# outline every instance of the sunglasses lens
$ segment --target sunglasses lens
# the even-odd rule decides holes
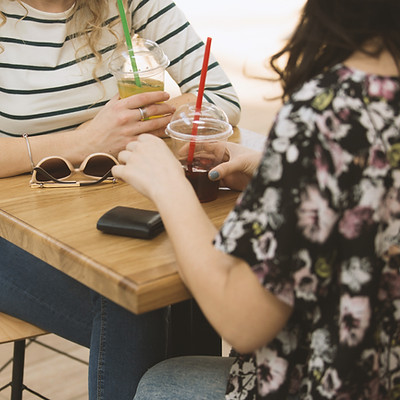
[[[57,158],[52,158],[42,162],[42,163],[38,165],[40,167],[53,177],[57,179],[65,178],[71,174],[71,171],[67,164],[62,160]],[[36,179],[39,181],[51,181],[52,179],[48,176],[44,174],[38,169],[36,172]]]
[[[104,155],[97,155],[90,158],[87,163],[83,171],[87,175],[97,177],[102,177],[109,172],[112,167],[116,164],[114,160]]]

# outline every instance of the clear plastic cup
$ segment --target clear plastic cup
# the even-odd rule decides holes
[[[203,103],[198,121],[195,117],[196,113],[196,108],[194,103],[181,106],[177,109],[166,129],[166,133],[171,139],[171,149],[184,168],[186,177],[191,183],[201,203],[212,201],[218,197],[219,187],[219,181],[211,181],[208,177],[208,172],[217,165],[221,163],[225,154],[227,140],[232,135],[233,130],[224,111],[212,104],[208,103]],[[197,133],[192,135],[193,124],[197,124]],[[188,160],[190,154],[193,156],[192,161]]]
[[[133,71],[131,59],[129,51],[126,47],[122,47],[114,51],[109,64],[110,71],[116,77],[120,97],[123,98],[136,94],[151,91],[164,91],[164,86],[165,70],[169,64],[169,60],[157,43],[147,39],[137,38],[132,38],[133,57],[137,67],[137,76],[141,84],[138,85],[136,77]]]

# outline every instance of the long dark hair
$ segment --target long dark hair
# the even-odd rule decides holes
[[[290,39],[283,49],[271,57],[270,62],[271,66],[279,75],[283,90],[282,98],[286,99],[295,89],[306,81],[330,67],[345,60],[356,50],[367,52],[362,46],[369,40],[377,39],[379,44],[374,52],[368,54],[377,56],[384,48],[390,51],[399,68],[400,52],[400,0],[307,0],[302,12],[299,22]],[[278,61],[283,56],[287,56],[286,66],[281,68]]]

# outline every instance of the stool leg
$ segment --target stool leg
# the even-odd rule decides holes
[[[15,342],[14,343],[13,368],[12,373],[11,396],[11,400],[22,400],[22,392],[24,388],[23,383],[24,368],[25,352],[25,340],[20,340]]]

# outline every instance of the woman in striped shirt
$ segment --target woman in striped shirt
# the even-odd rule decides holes
[[[109,70],[109,59],[118,42],[124,38],[116,1],[99,0],[85,1],[21,1],[0,0],[0,178],[26,172],[32,168],[22,134],[28,134],[34,164],[46,156],[57,154],[67,158],[74,164],[81,162],[87,155],[96,152],[109,152],[116,155],[137,135],[144,132],[153,132],[158,135],[163,134],[170,117],[137,123],[142,119],[138,107],[145,108],[148,115],[172,112],[171,106],[153,104],[168,99],[168,94],[162,93],[141,95],[125,100],[118,99],[116,82]],[[179,86],[182,95],[167,103],[174,106],[183,102],[194,101],[197,93],[204,50],[204,45],[182,13],[171,0],[128,0],[127,11],[132,33],[154,41],[160,45],[170,61],[167,71]],[[215,59],[211,58],[208,71],[204,99],[219,105],[227,114],[232,125],[238,124],[240,112],[238,98],[229,80]]]
[[[182,95],[170,100],[166,92],[143,93],[121,100],[118,95],[116,83],[108,68],[109,59],[114,49],[124,38],[116,0],[51,0],[0,0],[0,178],[29,172],[34,164],[46,156],[55,155],[67,158],[74,164],[79,164],[87,155],[97,152],[105,152],[115,155],[140,133],[150,132],[161,137],[170,116],[142,121],[140,108],[145,108],[148,116],[172,113],[178,104],[196,100],[204,49],[204,45],[176,5],[171,0],[129,0],[125,5],[132,33],[154,41],[160,45],[170,61],[168,72],[181,89]],[[139,379],[146,369],[165,356],[165,310],[136,316],[88,289],[0,237],[0,311],[13,315],[82,345],[90,348],[89,383],[89,399],[132,399]],[[238,123],[240,112],[238,98],[230,82],[216,60],[211,56],[204,98],[224,109],[232,125]]]

